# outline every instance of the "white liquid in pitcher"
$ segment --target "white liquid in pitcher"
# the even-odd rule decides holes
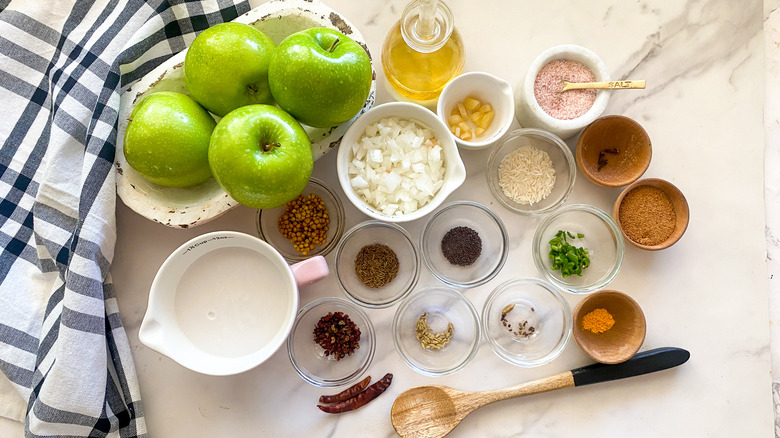
[[[175,299],[176,317],[181,330],[194,345],[209,354],[226,357],[242,356],[259,350],[278,334],[291,311],[292,300],[287,279],[265,256],[249,249],[237,247],[228,247],[208,252],[199,258],[184,272],[177,289]]]

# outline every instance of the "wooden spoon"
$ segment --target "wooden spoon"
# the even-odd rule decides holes
[[[489,391],[468,392],[442,386],[425,386],[413,388],[402,393],[396,398],[391,411],[391,421],[397,433],[404,438],[432,438],[443,437],[456,427],[466,415],[483,406],[497,401],[559,389],[626,378],[671,368],[685,363],[691,354],[683,348],[666,347],[643,352],[620,364],[608,365],[599,363],[565,372],[549,377],[507,388]]]
[[[560,92],[576,89],[644,89],[646,81],[644,80],[626,80],[622,81],[594,82],[574,83],[563,81],[563,87]]]

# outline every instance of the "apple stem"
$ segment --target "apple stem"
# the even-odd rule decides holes
[[[339,38],[337,37],[333,42],[330,47],[329,46],[328,52],[332,52],[337,44],[339,43]]]
[[[281,146],[281,144],[277,142],[272,142],[274,143],[263,143],[261,146],[262,151],[265,152],[269,152],[275,149],[276,148]]]
[[[251,84],[247,86],[251,92],[256,93],[258,90],[257,86],[253,85],[255,84]]]

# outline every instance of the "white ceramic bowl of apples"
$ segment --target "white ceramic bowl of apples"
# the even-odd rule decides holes
[[[202,182],[184,187],[171,187],[153,183],[129,165],[124,153],[124,137],[132,111],[142,99],[153,93],[169,91],[193,96],[185,82],[184,63],[189,48],[171,58],[147,74],[121,95],[115,164],[117,169],[117,193],[126,205],[139,214],[151,220],[171,227],[186,228],[202,224],[219,216],[240,203],[228,194],[215,178],[209,178]],[[276,45],[295,32],[316,27],[322,27],[336,30],[348,36],[368,52],[364,38],[349,21],[317,0],[276,0],[264,4],[237,18],[235,22],[247,24],[260,30]],[[373,106],[375,99],[375,75],[372,67],[372,79],[369,93],[361,109],[349,120],[334,126],[316,127],[308,125],[299,120],[311,144],[311,153],[313,161],[338,146],[347,129],[355,119]],[[312,66],[311,75],[317,75],[317,68],[332,68],[323,66]],[[309,170],[303,169],[301,179],[308,179]],[[216,122],[222,118],[210,108]],[[246,163],[246,169],[252,168],[253,163]],[[287,191],[295,190],[289,186]]]

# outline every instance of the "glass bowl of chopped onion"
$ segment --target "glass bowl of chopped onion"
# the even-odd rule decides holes
[[[544,278],[563,291],[576,294],[593,292],[602,288],[613,280],[622,265],[625,243],[620,229],[612,217],[597,207],[585,204],[573,204],[564,207],[549,215],[538,225],[533,238],[532,251],[535,265]]]
[[[454,373],[467,365],[475,356],[479,347],[481,332],[478,313],[471,301],[462,293],[444,286],[436,286],[417,290],[402,301],[395,313],[392,324],[393,337],[396,350],[407,365],[420,374],[431,376],[444,376]]]
[[[345,233],[335,249],[335,273],[338,283],[349,299],[362,306],[370,308],[383,308],[391,306],[409,294],[416,285],[420,274],[420,257],[409,233],[397,224],[368,220],[356,225]]]
[[[507,135],[501,143],[494,148],[489,157],[486,174],[490,190],[502,205],[514,212],[525,215],[539,215],[552,212],[563,205],[573,190],[576,174],[576,164],[570,148],[558,137],[546,131],[532,128],[516,130]]]
[[[419,105],[406,102],[392,102],[376,106],[357,119],[349,128],[340,142],[336,165],[339,182],[348,199],[363,213],[374,219],[390,222],[402,222],[416,220],[432,212],[456,189],[465,181],[466,170],[454,140],[445,124],[431,111]]]
[[[484,205],[470,201],[456,201],[443,206],[432,215],[426,224],[421,235],[420,244],[423,262],[433,276],[448,285],[460,288],[470,288],[484,284],[496,276],[506,262],[509,247],[507,230],[499,217]]]
[[[285,259],[288,263],[296,263],[317,255],[325,256],[333,250],[343,234],[345,219],[345,213],[340,198],[322,181],[312,178],[298,197],[282,206],[273,209],[257,210],[256,225],[259,237],[273,246]]]
[[[310,302],[299,311],[287,341],[288,356],[296,372],[307,382],[320,387],[330,387],[346,385],[355,381],[370,367],[375,353],[375,332],[369,317],[362,309],[346,299],[334,297],[325,297]],[[327,339],[324,333],[328,332],[329,324],[341,337],[335,340]]]
[[[546,364],[560,355],[571,336],[572,330],[572,316],[570,307],[562,295],[550,283],[536,278],[522,277],[502,283],[491,292],[484,305],[482,315],[482,328],[494,353],[504,360],[512,364],[525,367],[533,367]]]

